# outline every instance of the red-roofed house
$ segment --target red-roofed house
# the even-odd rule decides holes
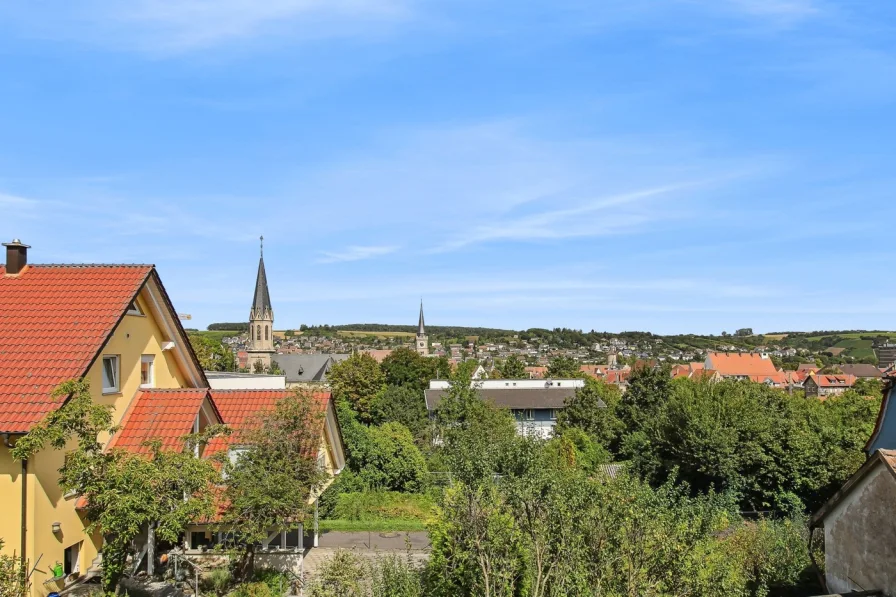
[[[141,390],[130,404],[121,421],[121,429],[113,436],[108,445],[109,449],[123,449],[137,453],[150,453],[149,441],[159,441],[161,450],[179,450],[183,448],[182,437],[205,430],[208,426],[225,423],[211,397],[207,388],[192,388],[188,389]]]
[[[854,375],[840,374],[810,374],[803,383],[805,393],[807,397],[824,397],[841,394],[855,385],[857,379]]]
[[[528,366],[524,368],[530,379],[541,379],[547,377],[547,367],[541,366]]]
[[[51,581],[51,564],[59,561],[67,572],[85,572],[99,551],[101,538],[84,533],[84,523],[75,509],[76,496],[62,495],[56,480],[66,452],[46,449],[25,463],[13,461],[8,449],[46,415],[63,404],[50,396],[59,383],[76,377],[89,380],[95,402],[111,406],[115,424],[127,416],[130,421],[114,441],[132,447],[139,438],[161,434],[163,441],[171,441],[171,433],[189,432],[205,405],[190,392],[176,400],[176,408],[158,402],[150,390],[161,388],[206,388],[208,383],[194,355],[176,313],[153,265],[29,265],[27,246],[17,241],[6,244],[6,265],[0,265],[0,512],[0,536],[5,540],[4,553],[24,555],[34,566],[40,556],[42,562],[32,577],[32,593],[38,596],[61,590],[64,580]]]
[[[226,450],[231,458],[238,454],[244,439],[243,432],[254,429],[263,414],[272,411],[278,402],[296,390],[210,390],[209,394],[223,421],[233,432],[228,436],[219,436],[212,439],[206,448],[206,455],[212,455]],[[344,447],[332,397],[329,392],[315,392],[312,397],[322,416],[318,423],[320,440],[315,455],[320,466],[328,473],[330,480],[314,494],[308,496],[309,503],[315,503],[315,511],[313,535],[313,546],[317,546],[318,539],[316,499],[328,487],[345,466]],[[267,542],[263,545],[264,549],[301,549],[305,546],[302,539],[304,530],[301,524],[297,531],[287,532],[277,532],[273,530]],[[190,527],[186,535],[187,547],[193,549],[210,544],[214,538],[207,525],[198,524]]]
[[[704,368],[718,371],[723,378],[737,378],[746,379],[778,374],[778,372],[772,360],[766,354],[752,353],[734,353],[708,352]]]

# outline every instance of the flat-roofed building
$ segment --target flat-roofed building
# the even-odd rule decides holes
[[[472,383],[483,399],[492,402],[496,407],[509,409],[516,419],[519,433],[525,435],[534,435],[545,438],[550,437],[556,424],[557,415],[565,407],[566,401],[574,396],[577,389],[584,387],[585,383],[584,379],[500,379],[476,381]],[[450,382],[441,380],[433,380],[424,394],[427,409],[431,414],[437,410],[442,399],[448,391]]]

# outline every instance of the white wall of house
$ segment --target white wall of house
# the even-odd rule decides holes
[[[501,379],[493,380],[481,380],[473,382],[471,385],[481,389],[505,389],[509,388],[524,389],[539,389],[549,387],[562,387],[579,388],[584,387],[585,383],[584,379],[523,379],[519,380]],[[445,380],[431,380],[429,388],[433,390],[448,390],[450,382]]]
[[[825,547],[825,574],[829,592],[846,594],[853,591],[878,590],[887,595],[896,595],[896,519],[893,507],[896,502],[896,479],[889,469],[879,462],[824,519]]]
[[[227,389],[253,389],[257,390],[276,389],[286,389],[286,377],[283,375],[267,375],[243,373],[217,372],[205,372],[211,389],[229,390]]]

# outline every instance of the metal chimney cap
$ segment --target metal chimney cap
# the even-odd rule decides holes
[[[26,245],[23,244],[20,239],[14,239],[9,243],[2,243],[2,246],[5,246],[10,247],[8,246],[18,247],[31,248],[30,246]]]

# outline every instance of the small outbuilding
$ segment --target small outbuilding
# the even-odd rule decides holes
[[[896,597],[896,450],[881,450],[873,453],[866,462],[822,508],[811,519],[811,530],[823,528],[825,543],[825,579],[828,592],[847,594],[856,591],[878,591],[887,597]]]

